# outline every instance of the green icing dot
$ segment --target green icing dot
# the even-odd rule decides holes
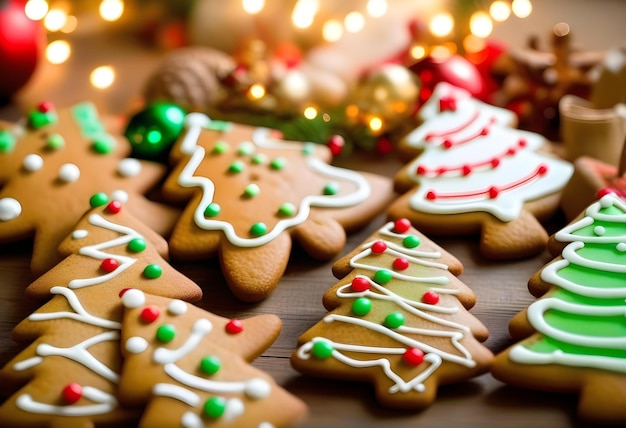
[[[384,269],[379,269],[374,275],[374,276],[373,280],[379,284],[386,284],[391,281],[392,277],[392,273],[390,270]]]
[[[129,250],[136,253],[144,251],[146,249],[147,245],[145,240],[141,238],[134,238],[129,242],[128,247]]]
[[[159,326],[156,332],[156,336],[157,340],[163,343],[167,343],[173,340],[176,334],[176,329],[174,325],[168,324],[163,325]]]
[[[395,329],[403,325],[405,321],[404,316],[403,314],[396,312],[387,315],[384,322],[386,326],[392,329]]]
[[[286,202],[282,204],[281,204],[278,210],[279,215],[289,217],[293,216],[295,212],[296,208],[292,203]]]
[[[215,145],[213,149],[213,153],[220,154],[222,154],[228,151],[229,147],[228,143],[224,141],[218,141]]]
[[[339,189],[339,185],[335,182],[331,182],[324,186],[323,190],[323,194],[326,195],[334,195],[338,193]]]
[[[102,192],[92,195],[89,201],[91,207],[93,208],[102,206],[109,202],[109,198],[108,197],[105,193]]]
[[[261,236],[266,234],[267,232],[267,227],[264,223],[260,222],[258,222],[253,225],[250,230],[250,234],[254,236]]]
[[[214,396],[205,401],[203,408],[204,414],[212,419],[216,419],[221,417],[225,413],[227,403],[226,399],[222,397],[218,397]]]
[[[247,197],[253,197],[257,196],[260,192],[260,187],[256,184],[252,183],[252,184],[247,185],[244,190],[244,195]]]
[[[240,155],[244,156],[248,156],[254,153],[254,145],[249,142],[245,142],[240,144],[237,150],[237,154]]]
[[[54,134],[50,135],[46,143],[46,147],[49,149],[53,150],[57,150],[63,147],[65,143],[65,141],[62,135],[58,134]]]
[[[272,160],[270,164],[270,168],[274,170],[280,170],[284,169],[287,163],[286,159],[282,157],[277,157]]]
[[[143,274],[148,278],[153,279],[160,277],[162,273],[162,268],[157,264],[150,264],[145,267]]]
[[[200,368],[201,372],[206,373],[204,374],[212,375],[218,372],[221,367],[221,363],[220,359],[216,356],[207,356],[201,359]]]
[[[204,212],[205,217],[214,217],[218,215],[220,213],[221,209],[220,205],[216,203],[210,203],[206,208]]]
[[[324,359],[328,358],[332,356],[333,348],[332,344],[325,340],[319,340],[314,343],[311,350],[313,356],[319,359]]]
[[[232,163],[231,163],[229,167],[229,172],[234,173],[239,173],[243,172],[245,168],[245,164],[241,161],[236,161]]]
[[[0,130],[0,152],[11,152],[14,148],[16,144],[16,139],[10,131],[6,130]]]
[[[403,246],[406,248],[414,248],[420,245],[420,238],[411,234],[403,239]]]
[[[33,128],[38,129],[47,125],[55,123],[59,120],[57,116],[54,112],[48,112],[34,111],[29,114],[28,118],[30,124]]]
[[[364,297],[360,297],[355,300],[352,305],[352,311],[358,316],[362,316],[366,315],[370,312],[372,307],[372,303],[370,299]]]
[[[113,139],[105,136],[93,140],[92,147],[96,153],[101,154],[108,154],[113,151],[115,147],[115,143]]]
[[[267,160],[267,156],[265,154],[259,153],[261,154],[257,154],[252,157],[252,163],[258,165],[264,164]]]

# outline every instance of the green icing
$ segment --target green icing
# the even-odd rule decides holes
[[[624,273],[613,273],[607,272],[572,264],[558,271],[559,276],[576,284],[592,288],[602,289],[613,288],[620,288],[625,286],[626,279]]]
[[[531,350],[536,352],[549,354],[559,350],[568,354],[595,356],[606,356],[616,358],[626,359],[626,350],[613,349],[588,347],[586,346],[577,346],[548,337],[543,337],[543,338],[533,343],[525,346]]]

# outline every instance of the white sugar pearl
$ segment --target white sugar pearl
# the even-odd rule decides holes
[[[118,173],[124,177],[128,177],[137,176],[141,171],[142,166],[140,160],[132,158],[127,158],[120,161],[118,165]]]
[[[245,390],[245,394],[249,397],[253,399],[259,399],[267,397],[271,391],[271,387],[269,383],[265,380],[260,378],[253,378],[246,382]]]
[[[136,289],[130,289],[125,292],[122,296],[122,302],[125,307],[130,308],[136,308],[141,306],[145,304],[145,297],[144,293],[140,290]]]
[[[601,236],[605,234],[606,233],[606,229],[602,226],[597,226],[593,228],[595,235]]]
[[[129,197],[128,193],[126,191],[119,189],[121,190],[116,190],[111,193],[111,199],[118,202],[125,203],[128,201]]]
[[[68,183],[77,181],[80,176],[80,169],[74,164],[70,163],[66,163],[60,167],[59,172],[59,179],[64,182]]]
[[[187,305],[184,301],[177,299],[173,300],[172,300],[168,306],[168,312],[172,314],[173,315],[181,315],[186,313],[187,309]]]
[[[616,249],[620,252],[626,252],[626,243],[621,242],[623,243],[617,243]]]
[[[12,220],[16,218],[21,214],[22,210],[21,204],[15,199],[9,197],[0,199],[0,221],[7,221]]]
[[[125,344],[125,347],[127,351],[133,354],[138,354],[145,351],[148,347],[147,341],[141,337],[135,336],[128,339]]]
[[[72,238],[75,239],[83,239],[87,237],[88,235],[88,231],[83,229],[77,229],[79,230],[75,230],[72,234]]]
[[[34,172],[40,170],[43,166],[44,162],[42,157],[37,154],[30,154],[25,157],[23,161],[23,165],[24,169],[30,172]]]

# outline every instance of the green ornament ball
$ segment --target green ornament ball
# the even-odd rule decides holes
[[[186,114],[182,108],[174,104],[168,103],[156,102],[150,104],[144,109],[132,116],[125,130],[125,135],[132,147],[134,156],[141,158],[152,160],[161,160],[165,158],[171,147],[182,133]]]

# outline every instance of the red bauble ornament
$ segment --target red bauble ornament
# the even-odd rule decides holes
[[[421,82],[422,86],[420,93],[420,102],[425,102],[430,96],[435,86],[441,82],[446,82],[463,89],[467,90],[473,96],[487,102],[488,94],[487,87],[484,79],[476,66],[465,58],[459,55],[453,55],[449,57],[440,59],[431,57],[428,57],[412,65],[409,69],[418,76]]]
[[[45,44],[45,33],[41,22],[33,21],[25,15],[25,6],[26,0],[0,0],[0,102],[9,100],[16,92],[24,86],[31,77],[35,70],[42,53],[42,49]]]

